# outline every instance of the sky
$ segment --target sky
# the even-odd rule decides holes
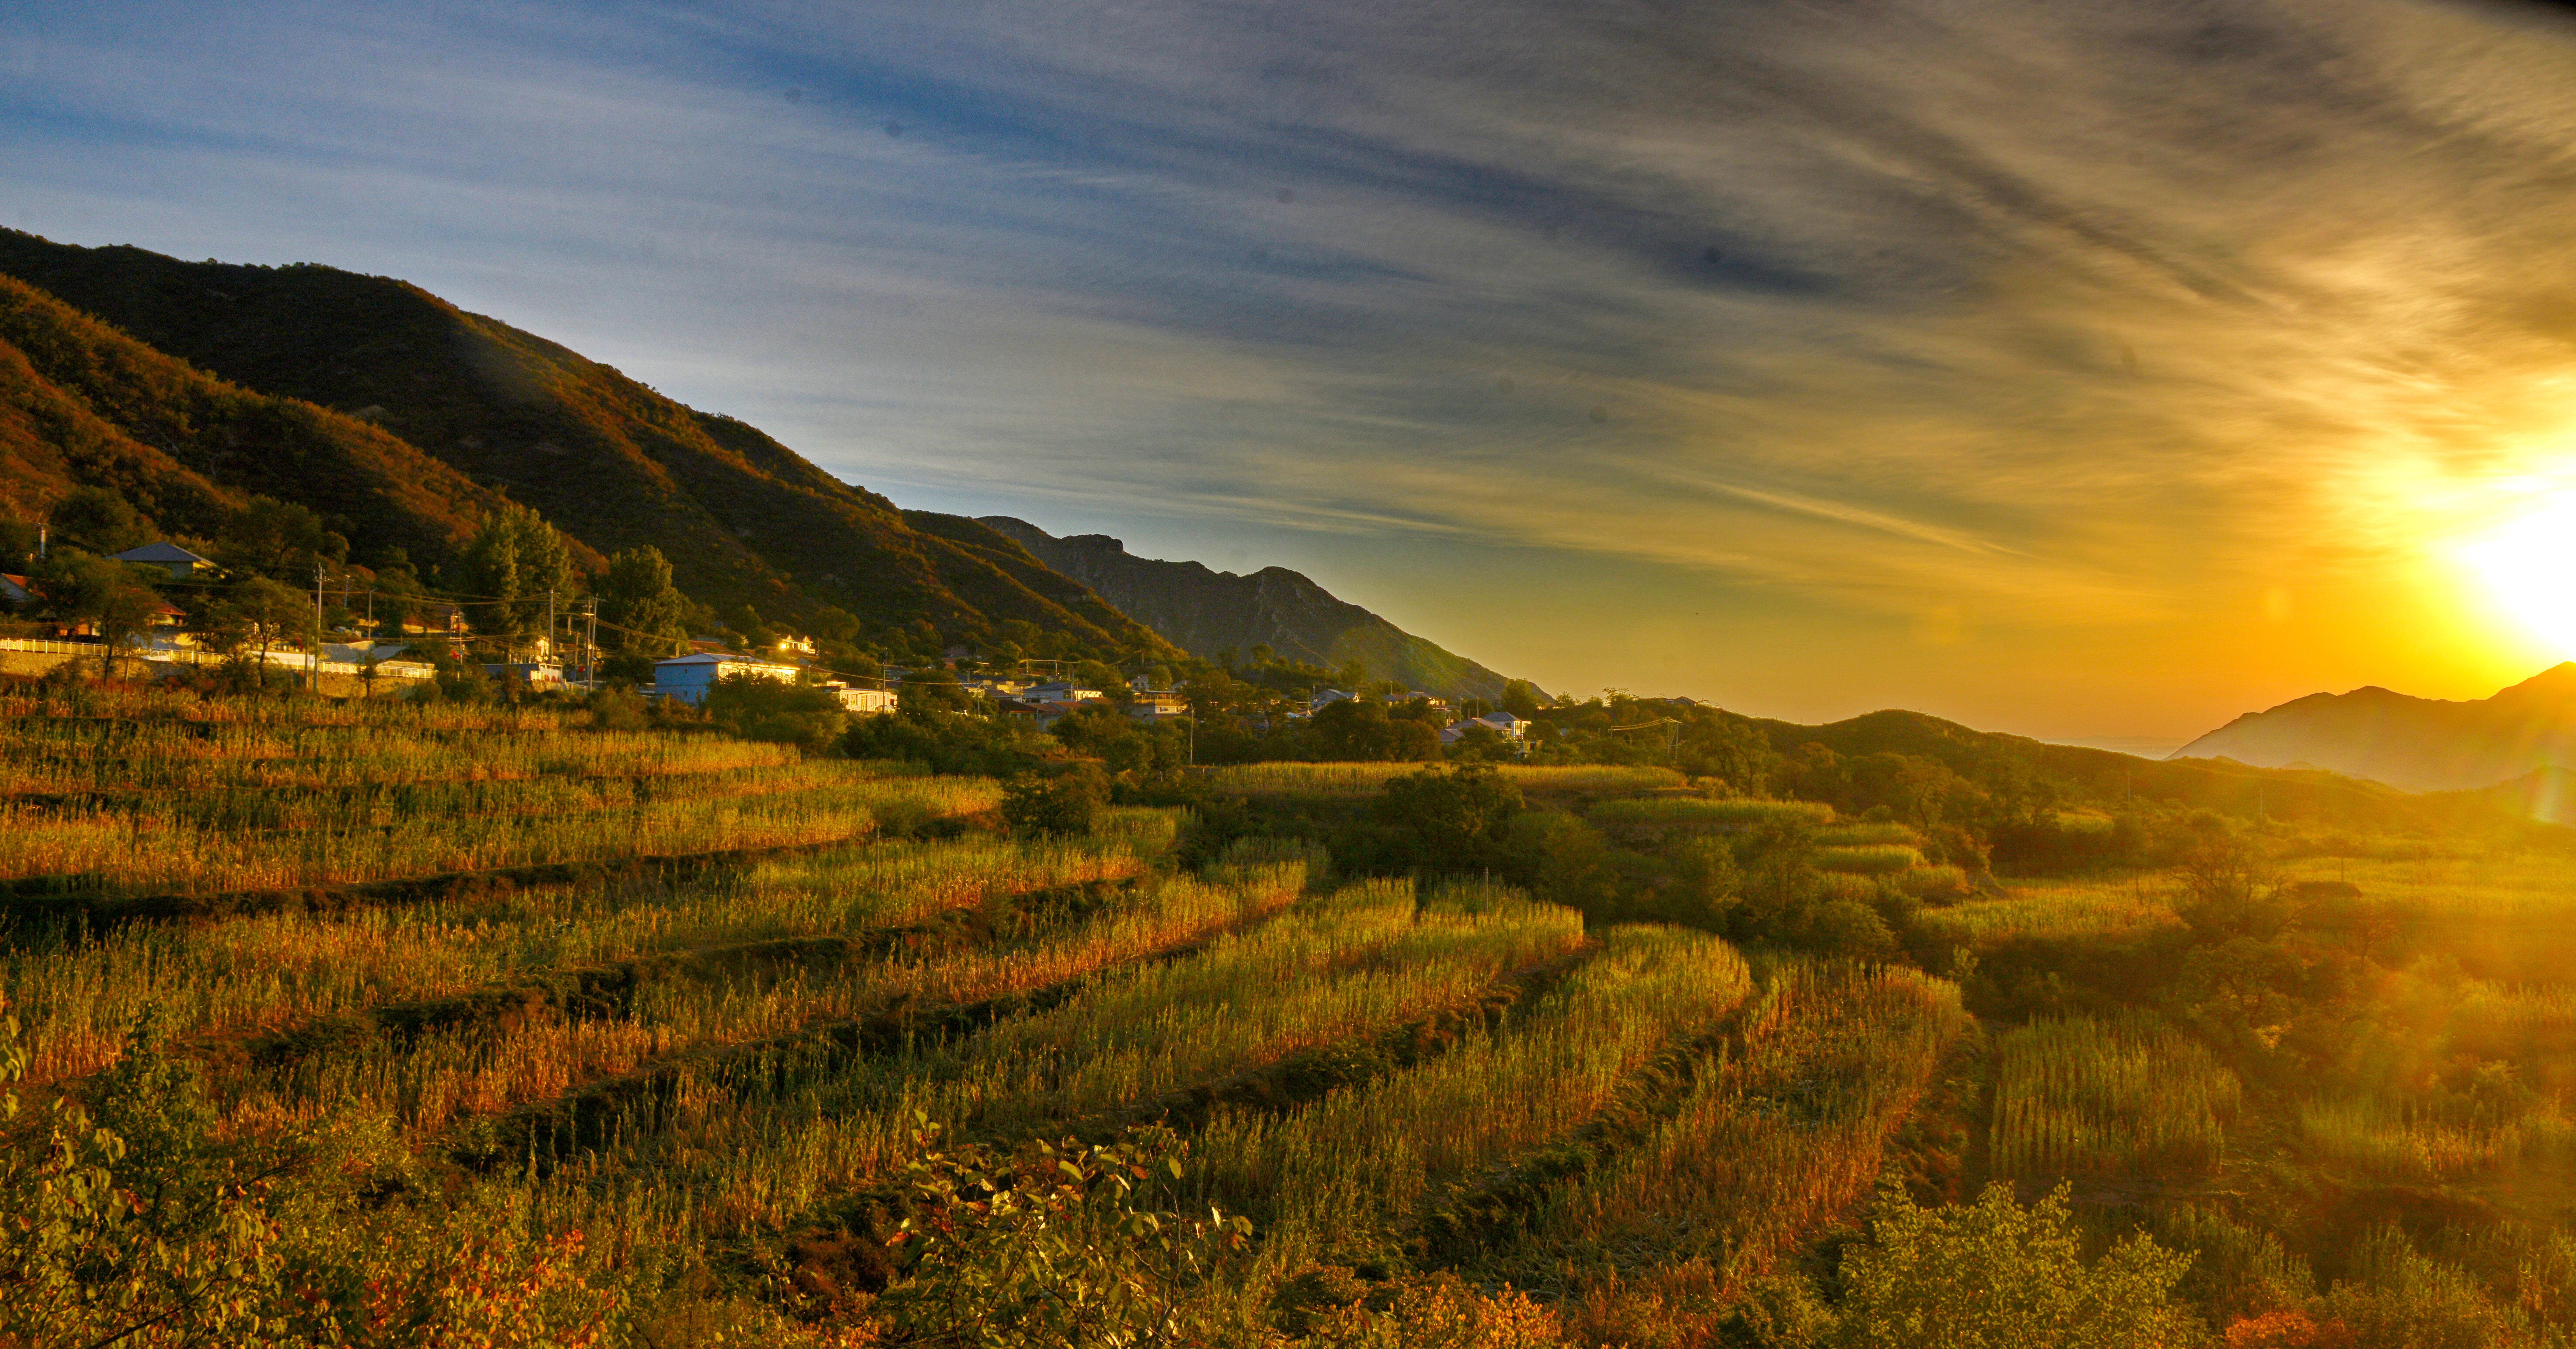
[[[1267,5],[1171,2],[142,4],[16,0],[0,12],[0,223],[62,241],[395,275],[765,429],[828,469],[913,507],[1002,515],[1234,571],[1282,564],[1464,655],[1557,692],[1681,694],[1804,722],[1906,706],[1990,729],[2160,753],[2247,710],[2371,683],[2430,697],[2481,697],[2576,652],[2576,20],[2558,7],[2379,1],[1853,0],[1849,3],[1311,0]]]

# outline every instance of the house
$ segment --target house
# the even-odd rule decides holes
[[[1032,686],[1019,695],[1022,701],[1074,703],[1100,698],[1104,695],[1100,690],[1076,686],[1064,681],[1054,681]]]
[[[1308,712],[1319,712],[1333,703],[1352,700],[1354,695],[1348,692],[1334,689],[1322,689],[1313,694],[1309,701]]]
[[[361,665],[393,659],[411,648],[409,643],[361,641],[344,643],[326,642],[322,649],[324,661]]]
[[[533,691],[548,691],[565,687],[562,667],[556,664],[539,662],[484,663],[481,668],[486,675],[507,686],[523,688]]]
[[[997,699],[997,709],[1003,717],[1043,730],[1070,714],[1073,705],[1060,702],[1042,702],[1011,698]]]
[[[895,712],[898,707],[898,694],[890,689],[858,688],[835,686],[833,690],[846,710],[852,713],[865,715]]]
[[[464,612],[459,605],[442,602],[411,602],[399,626],[400,630],[405,635],[442,634],[461,637],[466,631]]]
[[[1174,690],[1139,689],[1127,710],[1129,716],[1142,720],[1158,721],[1188,715],[1188,703]]]
[[[782,635],[772,644],[771,653],[783,661],[800,657],[810,659],[816,655],[816,645],[812,638],[790,635]]]
[[[1452,723],[1439,732],[1440,743],[1445,746],[1455,745],[1477,730],[1489,731],[1509,746],[1518,749],[1526,744],[1527,721],[1505,711]]]
[[[26,576],[0,573],[0,602],[14,610],[23,610],[33,602],[30,580]]]
[[[112,560],[161,568],[174,580],[184,581],[213,576],[221,569],[211,560],[169,541],[159,541],[114,554]]]
[[[733,653],[701,651],[693,654],[656,662],[651,696],[673,698],[693,706],[701,705],[710,687],[720,678],[749,676],[792,682],[799,677],[799,668]]]

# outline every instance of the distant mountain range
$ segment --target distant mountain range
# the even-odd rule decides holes
[[[2511,783],[2505,794],[2528,799],[2527,812],[2555,820],[2570,770],[2576,770],[2576,662],[2563,663],[2481,701],[2448,701],[2418,698],[2372,686],[2341,694],[2313,694],[2259,713],[2250,713],[2176,750],[2172,758],[2224,758],[2262,767],[2315,767],[2420,792],[2488,789]]]
[[[909,510],[836,478],[746,423],[689,408],[566,348],[455,306],[408,283],[312,265],[266,267],[186,262],[130,247],[80,248],[0,229],[0,508],[33,519],[75,485],[114,486],[169,531],[210,534],[226,508],[252,492],[307,504],[352,541],[358,562],[396,544],[422,563],[445,562],[502,496],[538,509],[590,559],[642,543],[661,549],[686,593],[725,610],[744,603],[791,625],[827,603],[858,614],[870,635],[899,629],[969,643],[1014,618],[1114,649],[1168,650],[1160,638],[994,530],[965,517]]]
[[[1506,677],[1403,630],[1363,607],[1338,599],[1301,573],[1274,566],[1246,575],[1214,571],[1199,563],[1145,559],[1127,553],[1121,540],[1102,535],[1054,536],[1020,519],[991,515],[978,521],[1017,542],[1050,566],[1088,586],[1113,605],[1193,655],[1211,660],[1226,652],[1248,660],[1254,645],[1265,645],[1278,655],[1335,669],[1352,660],[1365,665],[1371,678],[1397,680],[1417,689],[1453,697],[1500,698]]]

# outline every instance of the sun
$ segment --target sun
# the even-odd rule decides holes
[[[2576,657],[2576,495],[2568,495],[2499,527],[2458,549],[2457,556],[2478,576],[2497,603],[2534,636],[2544,640],[2564,654]]]

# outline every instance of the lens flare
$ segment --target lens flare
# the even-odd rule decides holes
[[[2570,496],[2506,524],[2458,550],[2459,559],[2479,577],[2497,603],[2527,630],[2567,655],[2576,656],[2576,496]]]

